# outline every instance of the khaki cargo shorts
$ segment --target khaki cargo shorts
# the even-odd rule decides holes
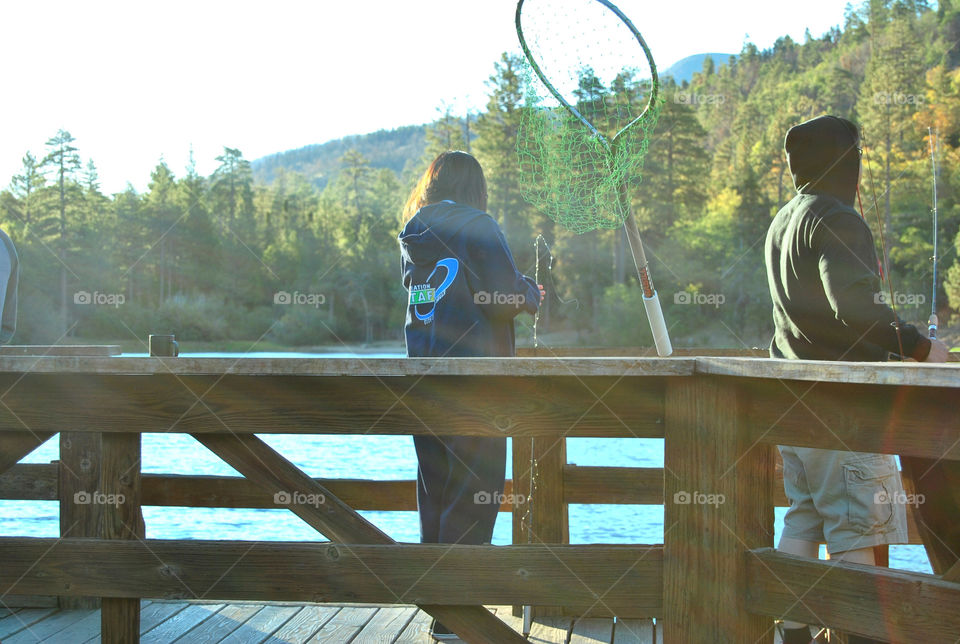
[[[810,448],[779,446],[783,462],[785,494],[791,505],[785,515],[783,537],[827,544],[828,553],[836,553],[883,544],[908,542],[905,504],[906,498],[894,455],[839,451]]]

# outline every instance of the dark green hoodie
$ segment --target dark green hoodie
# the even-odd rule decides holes
[[[899,342],[895,323],[895,316],[882,294],[874,241],[867,225],[853,207],[859,173],[859,136],[855,125],[844,119],[825,115],[794,127],[787,134],[784,145],[798,194],[777,213],[766,236],[765,258],[775,329],[769,352],[775,358],[859,361],[885,361],[889,353],[900,353],[923,361],[929,352],[930,343],[916,328],[901,321]]]

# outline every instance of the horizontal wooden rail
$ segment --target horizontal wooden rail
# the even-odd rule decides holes
[[[461,378],[479,376],[514,377],[545,376],[600,377],[607,376],[637,378],[695,375],[696,358],[679,358],[667,360],[652,357],[490,358],[290,358],[142,357],[36,357],[0,356],[0,373],[39,373],[69,375],[176,375],[180,376],[229,375],[255,376],[265,378],[283,376],[374,378],[391,379],[408,376],[425,377],[436,376]]]
[[[587,504],[640,504],[663,505],[663,468],[602,467],[588,466],[580,466],[568,464],[563,469],[563,499],[564,503]]]
[[[0,500],[58,500],[59,469],[57,462],[47,464],[16,464],[0,475]]]
[[[219,507],[273,509],[286,507],[275,502],[273,496],[265,491],[258,485],[242,477],[173,475],[146,474],[142,476],[143,494],[143,504],[154,506]],[[316,482],[355,510],[370,511],[417,511],[416,480],[315,479]],[[500,508],[501,513],[511,511],[512,482],[507,480],[504,492],[505,501]]]
[[[937,459],[960,460],[960,419],[956,407],[956,388],[854,384],[831,382],[803,382],[737,378],[737,386],[744,394],[746,413],[751,422],[749,428],[752,439],[757,442],[850,451],[896,454]],[[941,367],[945,369],[959,373],[954,367]]]
[[[530,436],[663,437],[665,379],[656,375],[639,381],[621,376],[592,376],[588,382],[576,376],[499,377],[491,376],[402,376],[390,377],[199,375],[156,374],[141,378],[124,375],[29,373],[17,375],[0,373],[0,390],[7,391],[0,414],[0,432],[21,431],[25,425],[38,433],[66,428],[78,432],[288,433],[297,434],[435,435],[446,432],[459,435]],[[458,414],[455,428],[449,423],[452,409]]]
[[[952,365],[873,365],[772,360],[757,358],[679,358],[670,360],[613,358],[507,359],[236,360],[212,358],[28,358],[0,357],[0,387],[8,391],[0,418],[0,432],[22,431],[24,423],[36,432],[53,432],[66,425],[76,431],[118,431],[169,432],[429,434],[447,430],[462,435],[515,436],[612,436],[663,437],[666,380],[701,375],[732,379],[744,390],[755,439],[767,442],[900,454],[932,458],[960,459],[960,422],[952,406],[953,395],[960,383],[960,368]],[[449,423],[450,409],[459,410],[455,429]],[[835,382],[822,382],[825,371]]]
[[[802,360],[780,360],[757,358],[700,356],[695,358],[695,373],[702,375],[714,375],[780,381],[830,382],[834,383],[955,388],[960,384],[960,366],[957,358],[952,359],[950,364],[937,364],[896,362],[874,363]]]
[[[90,357],[100,357],[117,356],[122,353],[120,345],[2,345],[0,349],[0,356],[24,356],[47,357],[51,356]]]
[[[781,553],[769,548],[745,552],[748,585],[746,602],[748,610],[757,614],[821,625],[893,642],[955,642],[960,630],[960,584],[947,582],[928,575],[847,563],[818,561]]]
[[[601,467],[568,465],[563,469],[564,502],[582,504],[632,504],[663,505],[663,482],[664,470],[659,468]],[[784,493],[782,468],[778,467],[775,472],[771,495],[775,507],[788,507],[789,503]],[[907,513],[909,544],[923,544],[912,506]],[[909,478],[904,475],[903,483],[907,496],[915,495],[915,486]]]
[[[531,545],[497,547],[405,544],[389,545],[226,541],[50,539],[0,538],[0,550],[5,564],[0,569],[0,593],[76,595],[94,594],[123,598],[140,598],[433,604],[437,605],[500,604],[559,605],[590,614],[626,617],[654,617],[662,613],[663,546]]]
[[[516,356],[525,358],[530,357],[550,358],[569,357],[653,357],[657,355],[656,347],[519,347]],[[723,348],[717,349],[687,348],[673,347],[671,359],[703,356],[718,357],[743,357],[768,358],[770,352],[766,349],[747,349]]]
[[[158,474],[142,474],[142,504],[148,506],[272,509],[279,507],[270,495],[259,486],[242,477]],[[663,468],[645,468],[581,466],[569,464],[563,468],[563,502],[567,504],[624,504],[663,505]],[[415,480],[317,479],[313,479],[358,511],[417,511]],[[0,476],[0,500],[58,500],[58,469],[56,464],[18,464]],[[778,468],[772,493],[775,507],[789,506],[783,491],[782,473]],[[913,512],[907,512],[909,544],[923,544]],[[512,512],[512,480],[506,479],[501,512]],[[914,483],[904,476],[905,491],[909,495],[914,493]]]

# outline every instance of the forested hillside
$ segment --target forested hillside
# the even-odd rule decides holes
[[[425,143],[425,127],[421,125],[412,125],[392,130],[384,130],[369,134],[351,136],[321,144],[314,144],[264,157],[251,162],[255,183],[272,184],[280,171],[292,171],[303,175],[319,189],[323,189],[340,168],[340,159],[348,151],[355,150],[365,157],[372,168],[388,168],[400,177],[410,162],[418,160],[422,155]]]
[[[82,143],[61,130],[47,142],[45,157],[24,156],[21,172],[0,195],[0,223],[19,245],[22,267],[20,327],[15,342],[52,342],[65,337],[129,339],[169,331],[184,339],[271,341],[291,346],[401,338],[405,294],[400,286],[396,237],[401,206],[415,175],[442,148],[469,148],[483,163],[489,183],[489,210],[500,222],[523,271],[534,273],[534,238],[543,233],[555,256],[552,272],[540,274],[551,295],[540,334],[586,345],[650,344],[639,291],[629,268],[629,253],[620,230],[575,235],[559,228],[521,199],[514,141],[523,109],[524,90],[519,59],[507,53],[492,65],[486,109],[467,120],[448,111],[427,128],[413,168],[399,161],[417,149],[415,126],[363,140],[366,148],[335,141],[336,165],[303,163],[298,171],[276,171],[279,158],[263,160],[255,172],[241,151],[226,147],[212,176],[158,164],[146,191],[102,195],[93,163],[82,158]],[[926,321],[931,300],[932,180],[927,127],[939,131],[940,301],[942,326],[960,307],[960,263],[956,260],[960,219],[960,15],[949,1],[934,9],[924,0],[871,0],[848,10],[844,26],[800,43],[785,37],[763,52],[748,44],[732,62],[708,59],[689,83],[664,82],[662,113],[641,178],[632,182],[631,197],[676,346],[763,346],[770,340],[770,309],[762,263],[763,238],[771,217],[794,193],[781,146],[790,125],[827,112],[852,118],[864,128],[864,211],[876,235],[883,228],[899,312],[911,321]],[[630,81],[613,90],[592,85],[589,100],[646,102],[642,83]],[[529,341],[532,318],[521,316],[517,331],[521,342]],[[284,161],[308,156],[306,149],[283,154]]]

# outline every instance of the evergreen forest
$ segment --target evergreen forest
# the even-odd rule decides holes
[[[94,160],[83,158],[83,144],[64,129],[51,134],[42,155],[23,154],[20,169],[0,195],[0,225],[15,241],[21,262],[17,343],[142,342],[149,333],[175,333],[180,340],[253,349],[401,343],[406,294],[400,283],[397,237],[402,206],[417,177],[440,150],[466,149],[478,157],[487,174],[490,213],[500,222],[521,271],[533,276],[537,259],[535,239],[542,234],[553,254],[552,265],[541,248],[540,278],[549,292],[537,334],[546,345],[649,347],[652,343],[623,230],[568,233],[522,199],[515,146],[526,90],[521,56],[505,52],[492,66],[485,109],[463,115],[441,105],[434,123],[337,141],[335,163],[312,163],[307,148],[289,164],[279,155],[253,163],[240,150],[225,146],[210,177],[158,162],[144,192],[102,193]],[[663,79],[661,114],[641,175],[630,184],[630,195],[675,347],[767,347],[772,329],[762,244],[771,218],[795,193],[782,148],[785,131],[796,123],[825,113],[851,118],[863,127],[863,211],[879,246],[882,235],[897,311],[908,322],[925,323],[935,288],[943,338],[960,345],[960,199],[960,11],[953,0],[870,0],[847,8],[844,24],[799,43],[786,36],[764,51],[748,43],[728,61],[709,58],[688,83]],[[643,105],[645,84],[629,77],[606,88],[583,72],[581,100]],[[937,132],[939,284],[932,283],[933,229],[931,131]],[[530,344],[534,320],[525,313],[517,318],[518,344]]]

